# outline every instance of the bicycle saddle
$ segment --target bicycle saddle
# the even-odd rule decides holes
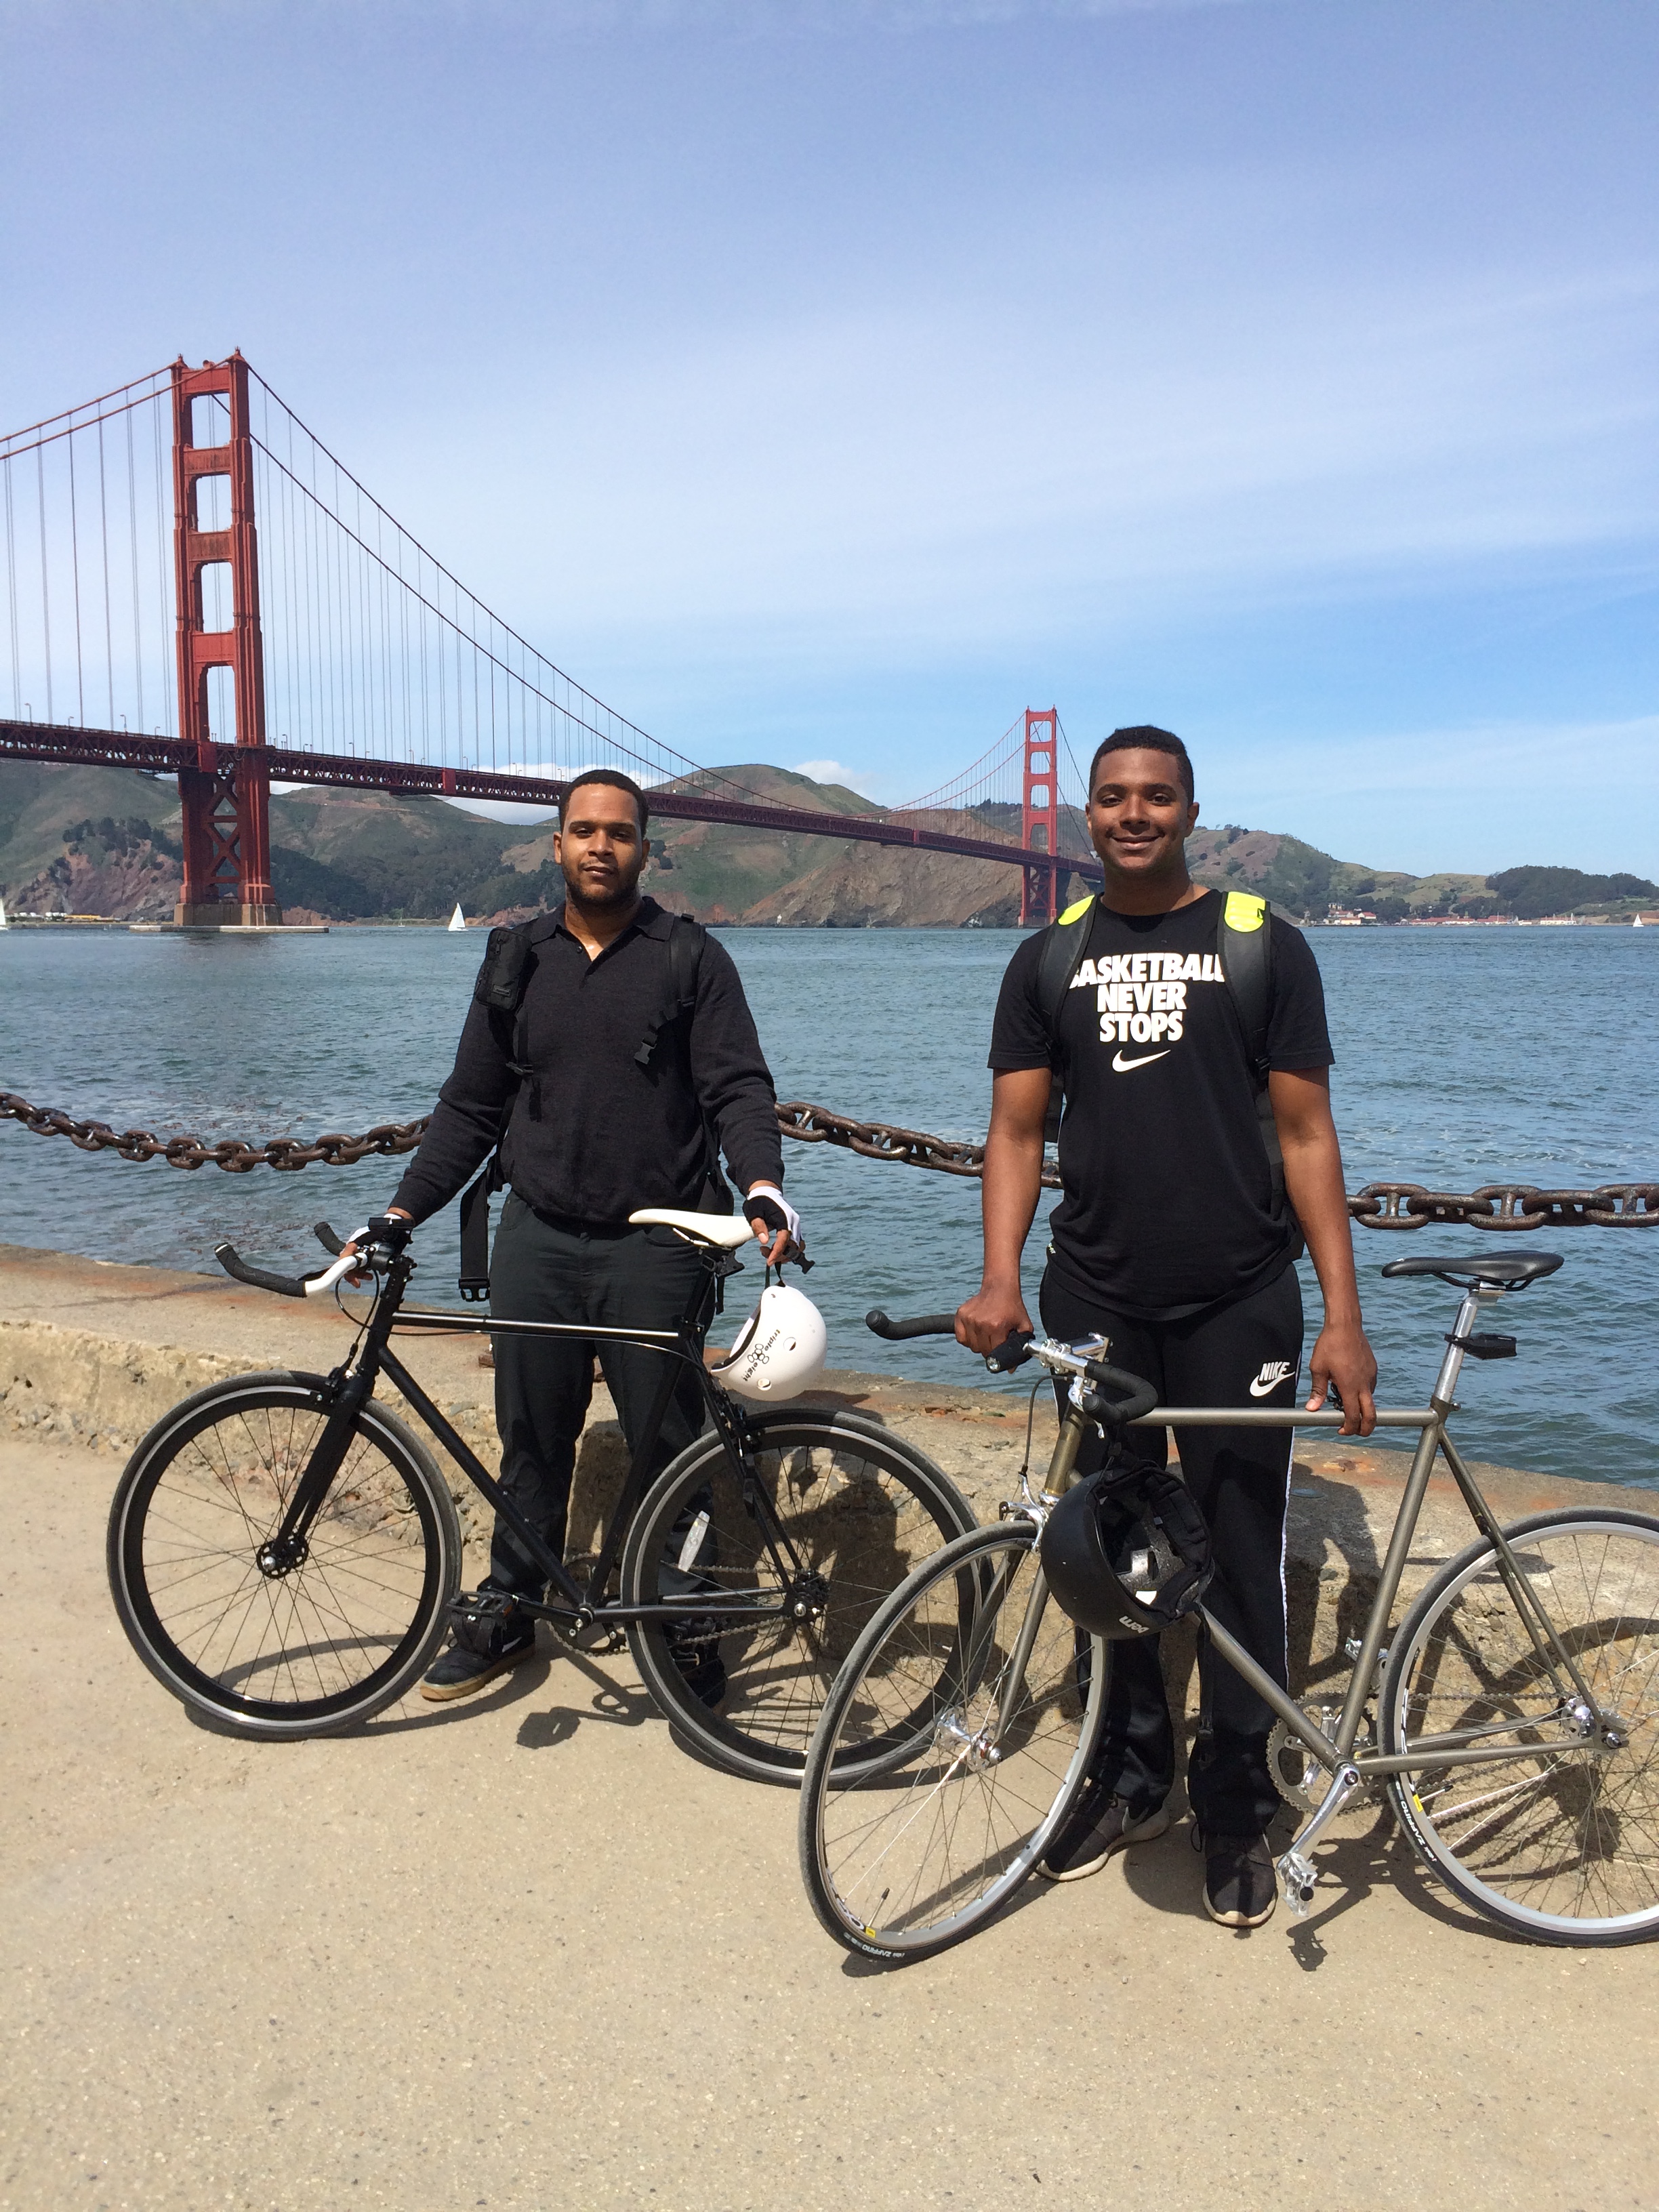
[[[1413,1255],[1384,1264],[1380,1271],[1386,1277],[1433,1275],[1459,1288],[1482,1287],[1517,1290],[1535,1279],[1553,1273],[1563,1265],[1563,1255],[1542,1251],[1514,1250],[1487,1256],[1450,1257]]]
[[[632,1212],[628,1218],[631,1224],[670,1226],[690,1237],[730,1252],[752,1238],[753,1233],[746,1219],[740,1216],[725,1216],[671,1209],[647,1208]]]

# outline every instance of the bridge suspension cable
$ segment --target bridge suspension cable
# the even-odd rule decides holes
[[[160,732],[177,727],[171,562],[172,489],[165,417],[171,376],[165,368],[0,439],[0,489],[3,498],[7,662],[0,689],[14,720],[86,725],[88,720]]]
[[[577,768],[614,765],[651,784],[672,781],[750,801],[760,796],[645,732],[580,685],[465,586],[380,502],[269,385],[249,366],[265,732],[283,749],[501,773],[561,783]],[[14,720],[169,733],[179,726],[175,666],[174,484],[171,463],[173,371],[167,368],[0,440],[5,559],[6,665],[0,689]],[[231,475],[197,473],[189,488],[196,530],[222,534],[233,525]],[[234,621],[230,561],[208,560],[200,568],[201,629],[228,633]],[[228,448],[232,434],[228,396],[207,392],[188,400],[193,448]],[[229,669],[209,671],[206,722],[214,740],[229,744],[240,734]]]
[[[267,805],[271,779],[551,805],[575,771],[615,766],[653,787],[663,813],[1005,861],[1023,867],[1022,921],[1048,917],[1067,874],[1099,872],[1060,793],[1058,714],[1037,709],[963,776],[902,810],[821,815],[784,805],[652,737],[581,686],[465,586],[368,489],[239,353],[191,370],[182,360],[0,440],[5,583],[0,757],[125,766],[179,776],[183,821],[183,878],[175,918],[185,927],[278,925]]]

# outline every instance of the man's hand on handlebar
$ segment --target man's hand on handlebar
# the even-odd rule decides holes
[[[1032,1334],[1032,1324],[1017,1284],[1006,1288],[986,1285],[957,1310],[955,1334],[957,1340],[982,1357],[1000,1349],[1012,1337]]]
[[[406,1210],[393,1206],[386,1209],[380,1219],[412,1224],[412,1218]],[[353,1238],[341,1247],[341,1256],[355,1255],[361,1248],[359,1238]],[[355,1288],[363,1281],[367,1270],[359,1269],[353,1272],[344,1279]],[[371,1221],[364,1232],[360,1232],[360,1237],[374,1230],[375,1224]]]

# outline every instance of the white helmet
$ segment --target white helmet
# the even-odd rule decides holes
[[[822,1315],[800,1290],[777,1283],[763,1289],[758,1304],[740,1330],[736,1342],[710,1370],[726,1389],[746,1399],[762,1402],[787,1401],[818,1382],[823,1375],[828,1334]]]

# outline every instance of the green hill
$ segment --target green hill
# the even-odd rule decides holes
[[[442,919],[459,902],[471,918],[524,914],[558,900],[563,886],[551,854],[553,819],[519,825],[483,818],[442,800],[307,787],[271,799],[272,872],[278,899],[293,917],[351,920]],[[799,927],[1004,925],[1018,917],[1018,873],[995,862],[657,816],[645,885],[668,907],[713,921],[783,921]],[[0,892],[11,909],[166,919],[176,902],[180,878],[179,807],[174,781],[136,771],[0,762]],[[1188,849],[1197,880],[1259,891],[1295,916],[1322,915],[1329,903],[1364,904],[1386,921],[1432,914],[1511,912],[1524,919],[1570,909],[1624,915],[1659,895],[1644,878],[1541,866],[1419,878],[1338,860],[1288,835],[1225,825],[1197,830]],[[717,772],[769,803],[849,816],[877,811],[857,793],[766,764],[743,763]],[[961,834],[1016,842],[1018,808],[988,805],[918,818]],[[1061,851],[1084,850],[1080,824],[1063,817]]]

